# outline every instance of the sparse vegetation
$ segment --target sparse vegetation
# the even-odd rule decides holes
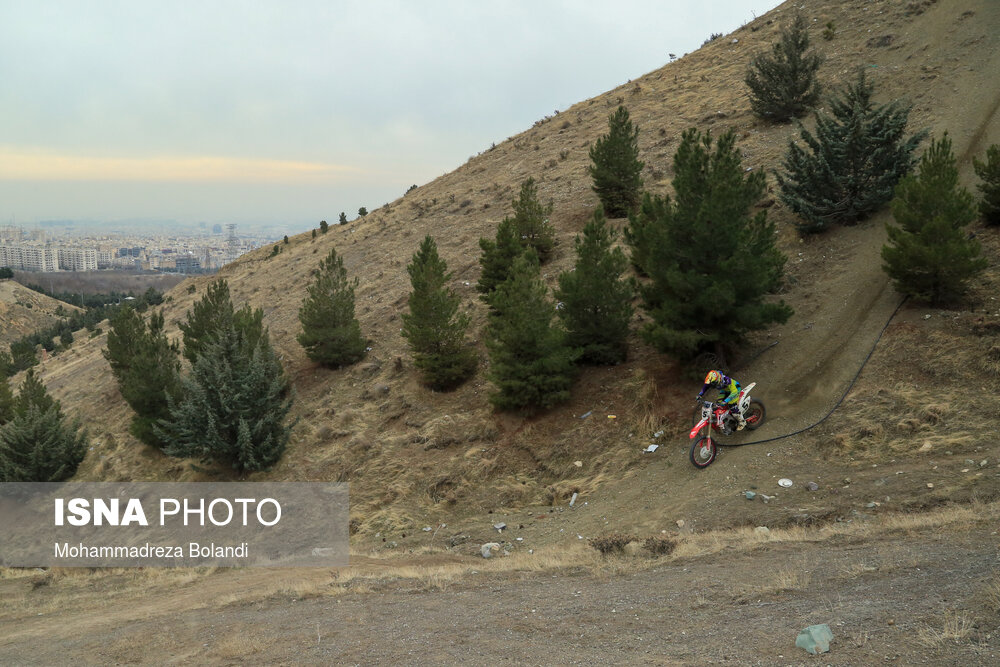
[[[328,232],[329,228],[329,224],[324,220],[323,219],[320,223],[319,228],[321,233],[325,234]]]
[[[806,22],[802,15],[797,13],[791,24],[782,28],[779,40],[772,46],[771,53],[760,53],[751,58],[744,81],[750,92],[750,105],[755,115],[768,120],[782,122],[804,115],[820,98],[821,88],[816,76],[823,58],[815,52],[809,52],[809,36]]]
[[[593,189],[600,200],[605,212],[609,217],[617,218],[626,216],[636,208],[639,202],[642,185],[641,172],[645,164],[639,160],[638,137],[639,129],[631,121],[628,110],[622,105],[608,119],[609,133],[601,136],[590,149],[592,164],[589,169],[593,182]]]
[[[643,548],[647,550],[652,556],[664,556],[669,555],[673,552],[677,545],[677,541],[666,536],[652,536],[647,538],[643,542]]]
[[[791,141],[782,163],[783,172],[776,172],[781,200],[803,220],[796,224],[801,231],[811,233],[822,231],[832,224],[854,224],[880,209],[892,198],[895,185],[913,166],[915,160],[912,153],[927,134],[925,130],[904,138],[910,108],[897,100],[877,107],[873,102],[874,87],[861,69],[856,80],[829,100],[830,115],[817,112],[815,135],[801,127],[800,135],[808,150]]]
[[[946,135],[934,142],[923,154],[917,173],[903,178],[896,187],[896,195],[891,204],[894,219],[899,226],[887,225],[889,243],[881,249],[885,269],[899,292],[935,304],[952,302],[964,294],[971,279],[985,269],[988,263],[981,255],[981,245],[976,239],[968,237],[964,228],[977,217],[972,194],[958,184],[958,172],[950,138]]]
[[[985,161],[981,161],[977,158],[973,158],[974,169],[981,182],[976,186],[982,195],[982,199],[979,204],[979,211],[983,221],[990,225],[1000,225],[1000,145],[994,144],[987,149]]]

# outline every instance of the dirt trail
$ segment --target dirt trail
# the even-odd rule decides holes
[[[808,624],[828,623],[835,638],[822,664],[853,665],[874,663],[957,665],[995,663],[1000,649],[997,621],[981,606],[991,570],[997,563],[996,537],[985,523],[971,529],[930,530],[863,541],[764,545],[751,553],[724,554],[672,563],[646,571],[596,576],[582,570],[496,576],[483,574],[430,587],[423,583],[386,583],[373,593],[302,599],[289,592],[259,603],[183,608],[187,592],[164,592],[158,606],[122,604],[116,614],[83,621],[81,615],[62,613],[25,619],[18,632],[0,639],[0,650],[8,663],[59,664],[72,654],[76,663],[234,664],[238,662],[315,664],[378,663],[467,663],[478,657],[516,664],[701,664],[727,661],[743,664],[810,664],[816,660],[794,646],[795,635]],[[962,642],[940,636],[956,618],[967,623]],[[218,577],[232,587],[234,577]],[[202,582],[188,586],[198,593]]]

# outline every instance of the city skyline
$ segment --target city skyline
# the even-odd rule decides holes
[[[351,220],[362,205],[372,210],[463,164],[467,158],[528,128],[540,118],[654,70],[676,55],[694,50],[711,34],[728,32],[780,3],[775,0],[728,0],[720,3],[627,1],[613,7],[603,2],[515,2],[487,5],[440,1],[414,5],[402,2],[261,4],[176,2],[162,5],[51,0],[38,3],[7,3],[0,8],[0,149],[0,221],[29,225],[52,219],[133,226],[236,222],[245,227],[268,225],[275,234],[300,232],[345,212]]]

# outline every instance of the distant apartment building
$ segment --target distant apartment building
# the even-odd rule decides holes
[[[114,257],[114,252],[109,250],[97,250],[97,267],[100,269],[105,268],[110,268],[112,265]]]
[[[201,262],[197,257],[189,255],[182,255],[175,258],[175,265],[177,273],[193,273],[201,271]]]
[[[1,244],[0,249],[0,265],[14,269],[29,271],[54,272],[59,270],[59,255],[57,249],[39,246],[32,246],[17,244]]]
[[[70,271],[84,271],[97,270],[98,266],[98,262],[97,251],[93,249],[73,248],[58,248],[58,263],[60,269]]]

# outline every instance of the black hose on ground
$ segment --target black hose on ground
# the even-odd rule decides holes
[[[821,424],[840,406],[855,384],[864,368],[868,363],[887,328],[898,312],[909,297],[903,297],[888,319],[876,338],[870,350],[862,362],[858,370],[841,396],[828,413],[815,423],[790,433],[766,439],[744,443],[730,444],[716,443],[721,446],[730,447],[735,447],[767,443],[797,435],[812,429]]]

